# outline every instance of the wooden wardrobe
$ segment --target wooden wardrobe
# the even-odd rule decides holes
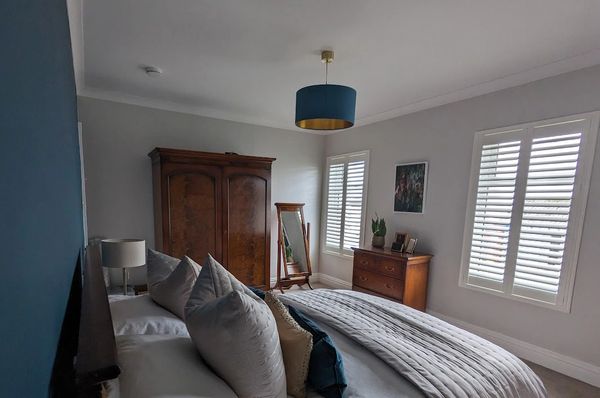
[[[258,157],[161,148],[155,148],[149,155],[152,160],[155,232],[156,249],[177,258],[187,255],[198,262],[203,262],[209,253],[243,283],[267,290],[270,285],[271,167],[274,158]]]

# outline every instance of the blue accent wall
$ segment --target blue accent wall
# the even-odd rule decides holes
[[[78,144],[76,98],[68,21],[65,0],[1,0],[0,5],[0,300],[0,397],[43,397],[48,395],[48,387],[71,281],[79,252],[83,242],[80,167]]]

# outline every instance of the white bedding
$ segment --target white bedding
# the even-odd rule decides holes
[[[339,332],[321,322],[315,321],[334,341],[343,358],[345,373],[349,384],[343,397],[348,398],[423,398],[424,396],[414,385],[400,375],[380,359],[363,347]],[[307,398],[321,397],[314,393]]]
[[[120,379],[111,383],[109,398],[129,398],[146,397],[150,398],[223,397],[235,396],[232,390],[203,363],[188,335],[183,322],[172,314],[158,306],[147,295],[133,297],[111,297],[111,308],[117,337],[119,363],[122,370]],[[313,318],[325,332],[331,336],[341,353],[348,382],[344,398],[421,398],[425,396],[420,389],[403,377],[388,364],[374,354],[368,349],[320,319]],[[306,398],[315,398],[321,396],[309,390]],[[297,301],[295,305],[302,310],[308,310]],[[285,294],[285,298],[296,294],[303,295],[303,292]],[[150,335],[155,332],[163,335]]]
[[[131,335],[117,337],[117,347],[121,373],[120,378],[107,383],[108,398],[182,398],[186,397],[219,398],[237,397],[234,392],[204,364],[190,339],[186,337],[163,335]],[[347,338],[324,326],[323,329],[332,336],[343,356],[346,374],[349,384],[345,394],[345,398],[423,398],[422,394],[411,384],[373,355]],[[306,398],[322,398],[319,394],[309,390]]]
[[[546,390],[537,375],[518,358],[499,347],[481,338],[429,315],[400,304],[377,297],[354,291],[322,289],[287,295],[281,299],[286,303],[298,307],[310,317],[327,324],[367,349],[414,384],[429,397],[488,397],[541,398],[546,397]]]
[[[117,383],[109,383],[109,398],[173,398],[202,397],[237,398],[235,394],[224,381],[217,376],[205,365],[189,337],[165,335],[124,335],[116,337],[119,365],[122,371]]]
[[[110,295],[109,299],[114,331],[116,336],[124,335],[145,334],[171,335],[178,336],[189,336],[184,322],[179,318],[170,312],[153,302],[149,295],[130,296],[118,295]]]
[[[157,305],[147,296],[110,296],[111,310],[116,311],[113,315],[117,337],[118,358],[122,373],[119,379],[107,383],[109,398],[139,398],[228,397],[222,386],[223,381],[219,378],[204,364],[189,337],[173,334],[178,330],[180,319],[168,319],[174,316]],[[323,330],[331,336],[342,355],[349,385],[344,398],[422,398],[423,396],[415,387],[382,361],[367,350],[335,330],[319,322]],[[321,396],[310,389],[306,398],[317,398]],[[144,333],[152,330],[162,330],[162,336]],[[219,393],[224,395],[210,395]],[[137,331],[143,333],[130,333]]]

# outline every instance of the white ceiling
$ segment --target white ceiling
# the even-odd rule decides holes
[[[330,82],[350,85],[357,89],[357,124],[361,125],[600,63],[600,0],[200,0],[84,0],[79,11],[83,27],[71,20],[72,35],[83,35],[74,44],[76,71],[81,74],[78,84],[80,94],[258,124],[294,129],[295,91],[303,86],[323,82],[325,68],[319,61],[319,49],[334,48],[336,59],[330,70]],[[156,65],[165,71],[160,78],[148,78],[139,67],[144,65]]]

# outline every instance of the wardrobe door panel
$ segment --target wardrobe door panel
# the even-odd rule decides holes
[[[194,166],[183,169],[179,168],[167,174],[168,205],[166,210],[168,219],[169,240],[167,253],[173,257],[182,258],[185,254],[197,262],[202,263],[209,253],[219,261],[222,261],[222,220],[221,216],[222,206],[222,198],[221,171],[218,167],[206,166]]]
[[[257,169],[233,167],[225,167],[224,172],[224,226],[223,257],[229,271],[245,284],[263,288],[269,288],[270,276],[269,270],[270,264],[270,171],[262,169]]]

